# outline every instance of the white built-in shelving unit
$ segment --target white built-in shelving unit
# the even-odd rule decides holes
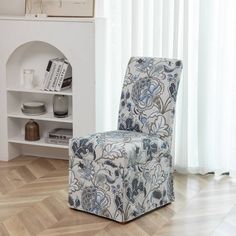
[[[0,124],[0,152],[1,150],[0,160],[9,160],[23,154],[37,156],[68,159],[68,145],[47,144],[44,140],[50,130],[57,128],[73,128],[73,136],[82,136],[96,131],[96,117],[95,60],[95,47],[96,27],[102,24],[102,20],[91,19],[55,18],[32,19],[23,17],[0,17],[0,26],[1,30],[0,45],[0,99],[1,103]],[[65,90],[60,92],[44,91],[40,89],[40,85],[44,76],[46,67],[49,60],[56,57],[60,57],[67,58],[72,65],[73,81],[72,89]],[[69,116],[65,118],[56,118],[53,114],[53,95],[58,94],[69,96]],[[45,103],[47,108],[47,113],[42,115],[34,116],[29,116],[21,113],[21,104],[28,101],[41,101]],[[24,140],[24,128],[29,119],[33,119],[39,124],[41,139],[34,142]],[[23,69],[35,69],[34,89],[28,89],[24,88],[23,79]]]

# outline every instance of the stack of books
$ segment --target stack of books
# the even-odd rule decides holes
[[[46,143],[57,144],[61,145],[65,145],[69,144],[69,141],[72,137],[72,129],[60,128],[56,128],[49,132],[48,137],[45,138]]]
[[[58,92],[72,87],[72,68],[70,64],[66,59],[62,58],[56,58],[54,59],[49,60],[46,70],[45,77],[42,83],[41,88],[42,90],[51,91],[56,91]]]

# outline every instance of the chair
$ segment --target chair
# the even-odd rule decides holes
[[[174,201],[173,182],[173,173],[172,158],[170,154],[172,138],[172,134],[176,99],[180,76],[182,69],[182,64],[179,60],[151,58],[144,57],[140,58],[134,57],[130,59],[125,77],[121,98],[118,121],[118,131],[113,131],[93,134],[85,137],[73,138],[70,142],[69,183],[69,206],[75,209],[87,212],[114,220],[120,222],[127,222],[148,212],[165,205]]]

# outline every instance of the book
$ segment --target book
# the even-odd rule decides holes
[[[55,91],[60,91],[62,84],[66,74],[67,69],[69,65],[68,61],[65,60],[62,68],[61,73],[58,80]]]
[[[53,78],[50,85],[49,84],[49,89],[50,91],[54,91],[56,87],[57,83],[58,80],[61,73],[64,62],[64,59],[56,59],[55,61],[57,64],[57,68],[56,66],[55,72],[53,76]]]
[[[47,143],[53,144],[64,145],[68,145],[69,144],[69,140],[58,139],[52,138],[47,138],[46,136],[45,141]]]
[[[49,91],[50,86],[53,81],[55,75],[55,71],[57,67],[57,63],[55,59],[53,59],[52,62],[52,64],[48,78],[44,88],[45,90]]]
[[[55,144],[67,145],[69,143],[69,139],[73,138],[72,137],[72,133],[73,133],[72,129],[62,128],[57,128],[52,130],[48,133],[48,137],[45,138],[45,142]]]
[[[73,133],[72,129],[64,128],[56,128],[52,130],[51,130],[48,135],[49,138],[60,139],[68,139],[68,140],[72,138],[72,133]]]
[[[72,77],[70,78],[64,79],[62,86],[60,90],[60,91],[68,89],[72,87]]]
[[[50,74],[51,67],[53,62],[52,60],[49,60],[48,64],[46,68],[45,76],[44,77],[44,81],[43,79],[40,88],[41,86],[41,90],[44,90],[46,87],[46,85],[48,81]]]
[[[71,87],[72,83],[72,68],[70,64],[67,60],[65,60],[62,68],[61,73],[58,79],[57,85],[55,89],[55,91],[61,91],[63,88],[63,90]]]
[[[60,71],[58,72],[59,64],[59,58],[55,58],[54,60],[53,58],[53,65],[55,65],[55,70],[52,66],[52,72],[50,76],[49,82],[47,86],[47,90],[50,91],[52,91],[52,87],[58,73],[61,73],[60,72]]]

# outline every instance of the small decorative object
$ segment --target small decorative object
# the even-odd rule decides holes
[[[26,15],[39,16],[44,14],[48,16],[73,17],[94,17],[95,0],[27,0],[25,10],[26,8]]]
[[[46,108],[45,103],[41,102],[26,102],[25,104],[24,102],[21,109],[22,111],[25,115],[32,115],[30,116],[34,115],[36,116],[37,115],[41,115],[46,113]]]
[[[53,100],[53,108],[54,116],[60,118],[64,118],[68,116],[68,97],[64,95],[54,95]]]
[[[48,15],[44,14],[43,9],[43,0],[26,0],[25,3],[25,15],[28,17],[48,17],[46,16]]]
[[[28,17],[48,17],[46,16],[48,15],[44,14],[43,9],[43,0],[26,0],[25,3],[25,15]]]
[[[24,69],[23,74],[24,83],[24,87],[27,89],[32,89],[33,87],[34,71],[33,69]]]
[[[32,119],[28,121],[25,126],[25,140],[30,141],[36,141],[40,139],[39,127],[38,123],[37,123],[33,120]]]
[[[48,143],[59,144],[63,145],[67,145],[69,143],[69,139],[73,138],[72,137],[72,129],[58,128],[56,128],[49,132],[48,137],[44,140]]]
[[[27,15],[31,14],[32,10],[32,0],[25,0],[25,14]]]

